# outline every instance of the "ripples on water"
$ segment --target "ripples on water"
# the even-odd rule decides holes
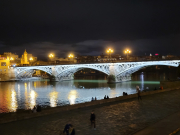
[[[127,92],[128,94],[132,94],[136,92],[135,87],[137,85],[139,85],[141,89],[146,89],[147,86],[149,90],[153,90],[156,86],[157,89],[159,86],[159,81],[144,81],[144,75],[140,73],[138,79],[134,76],[134,81],[120,83],[114,84],[107,84],[106,80],[76,80],[60,82],[50,82],[47,80],[36,81],[22,82],[0,82],[0,113],[7,112],[14,112],[18,110],[16,109],[32,109],[35,105],[39,104],[43,107],[47,107],[48,106],[53,107],[65,105],[69,105],[85,102],[91,101],[91,97],[96,97],[98,99],[103,99],[105,95],[107,95],[111,98],[119,96],[123,96],[122,95],[123,92]]]

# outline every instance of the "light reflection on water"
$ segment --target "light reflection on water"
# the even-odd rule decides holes
[[[17,107],[18,108],[16,95],[16,91],[14,89],[12,90],[11,91],[11,97],[9,103],[10,101],[11,107],[10,105],[9,110],[11,110],[11,112],[16,112]]]
[[[75,104],[75,101],[77,97],[77,91],[75,90],[71,90],[68,95],[68,97],[70,104],[71,105]]]
[[[36,92],[33,90],[31,90],[29,94],[29,108],[32,109],[33,109],[33,108],[36,104],[36,99],[38,96],[37,92]]]
[[[143,73],[139,75],[134,77],[132,81],[120,83],[112,84],[107,84],[106,80],[78,80],[59,82],[50,82],[46,80],[37,81],[17,82],[0,82],[0,113],[7,112],[14,112],[18,110],[16,109],[31,109],[37,104],[43,106],[41,107],[46,107],[48,106],[53,107],[65,105],[69,104],[71,105],[79,103],[91,101],[91,97],[96,97],[98,99],[103,99],[105,94],[106,95],[107,95],[111,98],[119,96],[123,96],[122,95],[123,92],[127,92],[129,94],[137,93],[135,89],[136,85],[139,85],[141,90],[146,89],[148,86],[149,90],[153,90],[155,87],[158,88],[160,84],[159,81],[147,81],[146,75],[145,77]]]
[[[1,87],[3,84],[3,88],[0,89],[0,113],[5,112],[14,112],[18,109],[32,109],[35,105],[39,104],[43,107],[47,107],[48,106],[53,107],[60,106],[68,104],[72,105],[78,103],[90,101],[92,97],[96,97],[98,99],[103,99],[105,95],[109,95],[110,98],[114,97],[121,96],[123,92],[127,92],[128,94],[132,94],[136,92],[135,87],[138,83],[141,87],[141,81],[136,81],[128,82],[113,84],[108,84],[107,85],[106,80],[93,80],[92,82],[89,80],[79,80],[60,82],[52,82],[52,83],[46,80],[42,81],[20,82],[1,82]],[[155,82],[148,82],[144,81],[144,85],[148,85],[149,87],[154,88],[154,84],[155,85],[159,86],[159,82],[153,81]]]
[[[56,91],[52,91],[52,93],[51,91],[49,95],[50,101],[50,107],[56,107],[57,105],[58,99],[57,101],[58,97],[58,92]]]

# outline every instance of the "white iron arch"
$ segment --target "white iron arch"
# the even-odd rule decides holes
[[[44,71],[51,75],[53,75],[56,79],[56,81],[60,81],[73,79],[73,74],[79,70],[83,69],[84,68],[94,69],[95,70],[100,71],[108,75],[114,75],[116,79],[116,82],[126,81],[131,80],[131,74],[135,72],[144,67],[156,65],[162,65],[178,67],[180,62],[180,60],[171,60],[169,61],[153,61],[135,62],[131,62],[113,63],[104,63],[86,64],[82,64],[64,65],[56,65],[42,66],[38,66],[20,67],[15,67],[15,74],[16,78],[22,78],[25,76],[30,76],[33,72],[31,71],[35,70],[35,69]]]

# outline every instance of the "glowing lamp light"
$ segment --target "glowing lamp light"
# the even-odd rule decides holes
[[[131,53],[131,51],[127,49],[125,52],[126,53]]]
[[[13,56],[12,58],[11,56],[10,60],[14,60]]]
[[[71,54],[67,57],[72,58],[75,56],[72,54]]]
[[[51,58],[55,56],[52,54],[49,55],[50,59]]]
[[[32,56],[29,60],[33,60]]]
[[[108,49],[107,52],[108,53],[112,53],[114,51],[112,49]]]

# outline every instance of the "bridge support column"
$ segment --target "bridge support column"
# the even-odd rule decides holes
[[[116,72],[115,71],[115,67],[114,63],[111,63],[109,67],[109,72],[108,79],[107,83],[116,83],[117,81]]]
[[[118,70],[116,69],[119,67],[115,67],[117,66],[113,64],[115,63],[112,63],[109,68],[110,72],[109,76],[108,77],[108,83],[115,83],[119,82],[130,81],[131,79],[131,74],[126,74],[128,73],[124,74],[119,74]]]

